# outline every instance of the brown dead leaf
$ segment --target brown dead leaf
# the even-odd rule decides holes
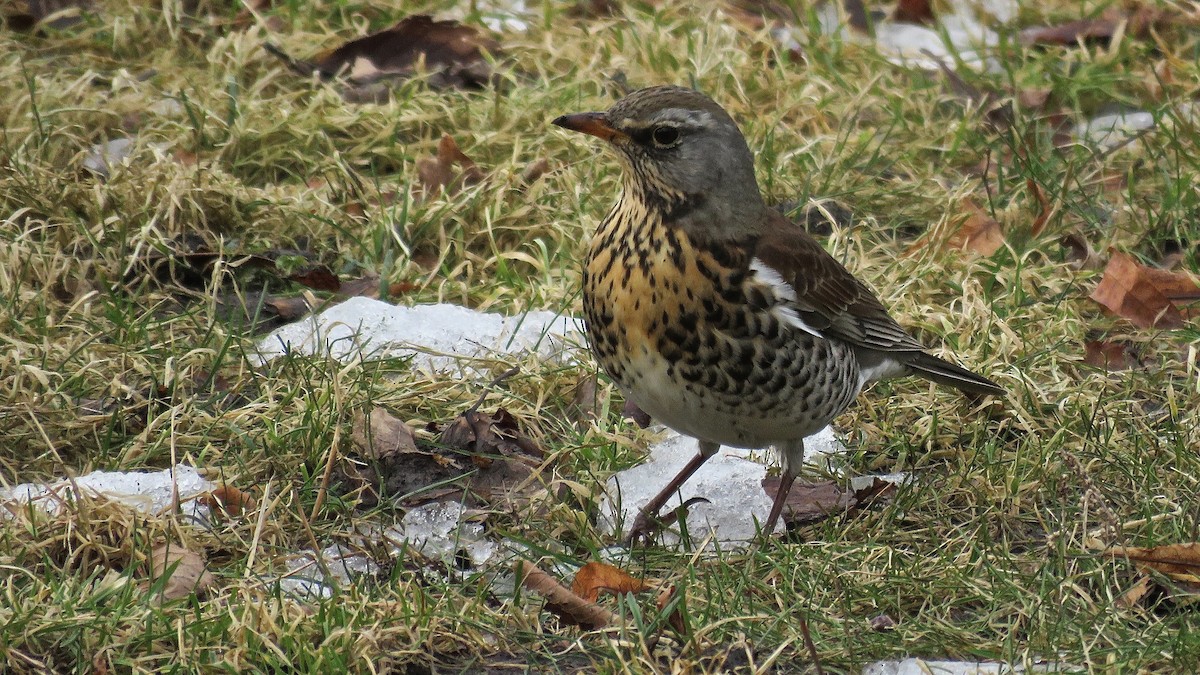
[[[421,197],[444,193],[451,195],[457,194],[465,187],[477,184],[485,178],[486,174],[466,155],[461,150],[449,134],[443,136],[438,145],[437,155],[422,159],[417,162],[417,168],[420,184],[420,189],[417,196]]]
[[[567,625],[576,625],[589,629],[598,629],[617,623],[619,618],[616,614],[597,604],[580,597],[537,566],[527,561],[518,560],[515,566],[516,575],[523,587],[540,595],[546,599],[546,609],[557,616]]]
[[[1004,234],[999,223],[975,203],[968,200],[964,205],[967,212],[967,217],[955,232],[946,240],[946,247],[954,249],[974,252],[985,257],[990,256],[1003,247],[1005,240]]]
[[[1085,340],[1084,364],[1110,371],[1127,370],[1138,362],[1137,358],[1129,344],[1125,342],[1096,339]]]
[[[894,630],[898,624],[889,614],[879,614],[870,618],[868,624],[871,630],[879,632]]]
[[[1036,237],[1041,233],[1052,215],[1054,211],[1053,205],[1047,197],[1039,185],[1033,179],[1027,179],[1026,184],[1027,188],[1031,193],[1039,205],[1039,214],[1031,224],[1030,231],[1031,235]]]
[[[265,298],[262,306],[271,310],[284,322],[290,322],[295,321],[307,315],[312,309],[306,297],[302,295],[283,297],[276,296]]]
[[[486,391],[476,402],[442,430],[438,439],[441,446],[470,455],[472,464],[479,468],[470,479],[469,490],[489,503],[502,500],[510,504],[519,504],[527,500],[532,492],[541,489],[541,484],[536,480],[535,470],[546,456],[544,449],[520,429],[517,419],[501,407],[492,416],[478,410],[486,397]],[[519,371],[515,367],[496,378],[492,383],[492,387]]]
[[[660,614],[668,608],[678,598],[677,604],[668,618],[668,623],[678,634],[685,635],[689,634],[688,627],[682,611],[684,598],[676,585],[668,585],[661,589],[656,599],[656,605]]]
[[[1119,252],[1113,252],[1100,283],[1093,291],[1090,297],[1108,310],[1142,328],[1181,328],[1184,324],[1184,315],[1171,301],[1190,299],[1200,296],[1200,288],[1189,275],[1161,270],[1155,270],[1142,265],[1130,256]]]
[[[223,514],[230,517],[238,517],[256,508],[256,500],[249,494],[229,485],[224,485],[201,496],[200,501],[214,512]]]
[[[1084,236],[1078,232],[1069,232],[1061,238],[1059,244],[1067,250],[1066,260],[1074,269],[1101,269],[1101,258]]]
[[[1139,605],[1152,588],[1152,579],[1148,576],[1141,576],[1137,582],[1123,593],[1114,601],[1114,605],[1121,609],[1130,609]]]
[[[1053,26],[1038,26],[1020,30],[1019,39],[1024,46],[1071,46],[1090,41],[1106,41],[1111,39],[1122,22],[1110,14],[1097,18],[1076,20]]]
[[[206,569],[205,561],[201,555],[177,543],[167,542],[154,548],[141,571],[143,576],[148,578],[146,589],[162,584],[157,600],[161,602],[175,600],[194,594],[201,595],[215,586],[215,580]]]
[[[1110,9],[1097,17],[1072,21],[1053,26],[1030,27],[1020,31],[1019,40],[1025,46],[1070,46],[1092,42],[1108,42],[1121,35],[1127,35],[1134,38],[1148,37],[1153,31],[1169,26],[1194,26],[1196,18],[1178,11],[1147,3],[1129,2],[1124,9]]]
[[[529,164],[521,173],[521,183],[524,185],[531,185],[551,170],[551,163],[546,158],[541,158]]]
[[[894,21],[899,22],[932,25],[936,22],[930,0],[899,0],[892,17]]]
[[[437,21],[426,15],[414,15],[404,19],[388,29],[351,41],[333,50],[317,54],[311,62],[294,59],[273,45],[266,45],[268,51],[283,59],[293,70],[306,77],[317,71],[324,79],[343,75],[353,86],[362,87],[387,79],[406,79],[423,71],[429,74],[428,83],[435,88],[482,88],[493,80],[493,69],[488,57],[500,55],[499,44],[476,29],[451,20]]]
[[[336,291],[341,287],[338,278],[326,265],[311,262],[315,255],[306,251],[275,249],[252,253],[242,253],[214,249],[205,237],[195,234],[186,234],[169,241],[166,253],[153,253],[146,258],[144,267],[131,268],[129,281],[133,281],[136,275],[148,271],[164,283],[173,283],[186,288],[205,288],[212,276],[211,271],[214,265],[221,263],[229,267],[262,270],[276,274],[280,278],[322,291]]]
[[[392,415],[381,407],[375,407],[368,416],[360,415],[355,419],[352,432],[352,440],[358,447],[363,456],[379,460],[389,459],[400,454],[423,452],[418,447],[412,430],[408,424]]]
[[[286,278],[290,281],[295,282],[312,289],[321,291],[334,292],[340,290],[340,282],[338,277],[327,267],[323,265],[309,265]]]
[[[606,563],[593,561],[584,565],[576,574],[571,589],[573,593],[590,602],[594,602],[598,599],[600,591],[606,591],[613,594],[634,593],[644,591],[652,588],[643,581],[635,578],[622,570]]]
[[[482,412],[473,406],[449,424],[441,433],[440,442],[444,446],[457,449],[477,455],[492,456],[498,455],[507,456],[522,454],[541,459],[546,456],[545,450],[536,442],[521,431],[517,420],[505,408],[499,408],[492,416]]]
[[[831,481],[809,484],[795,483],[789,492],[782,514],[783,522],[788,525],[808,524],[857,509],[884,502],[894,495],[896,485],[876,478],[871,485],[861,490],[843,489]],[[778,492],[780,484],[780,477],[765,477],[762,482],[763,489],[769,498],[773,500]]]
[[[1200,583],[1200,543],[1186,543],[1182,544],[1171,544],[1147,548],[1115,546],[1104,552],[1114,558],[1125,558],[1131,561],[1143,572],[1151,571],[1166,575],[1175,580],[1190,583]]]

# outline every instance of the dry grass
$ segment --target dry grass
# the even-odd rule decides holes
[[[1193,542],[1198,508],[1197,333],[1136,331],[1086,299],[1099,273],[1070,265],[1060,238],[1079,231],[1098,252],[1113,246],[1156,262],[1171,245],[1184,251],[1182,267],[1197,269],[1197,131],[1192,121],[1172,111],[1194,94],[1196,35],[1179,28],[1106,48],[1036,50],[1004,45],[1001,73],[963,75],[978,88],[1050,88],[1053,106],[1082,121],[1110,102],[1161,112],[1168,125],[1111,155],[1054,146],[1051,121],[1021,110],[1012,129],[996,131],[937,76],[890,66],[869,47],[816,37],[804,63],[789,61],[766,38],[711,12],[632,4],[616,17],[571,19],[561,3],[546,2],[527,33],[500,36],[517,67],[501,68],[501,86],[478,92],[436,91],[417,79],[400,85],[386,104],[347,104],[335,87],[298,79],[260,48],[268,40],[301,57],[401,17],[392,4],[294,3],[266,11],[283,31],[228,26],[237,9],[202,0],[198,10],[112,1],[82,25],[46,35],[0,32],[0,320],[0,476],[10,484],[102,469],[133,470],[189,461],[236,485],[274,488],[266,527],[237,519],[209,532],[88,502],[55,518],[24,514],[0,526],[0,640],[10,671],[474,671],[506,665],[567,672],[810,668],[799,625],[806,620],[825,669],[852,672],[874,659],[910,655],[1028,662],[1053,657],[1094,670],[1184,672],[1200,667],[1200,622],[1184,602],[1120,609],[1114,599],[1134,580],[1128,565],[1097,556],[1098,545]],[[400,560],[378,578],[323,602],[295,601],[269,584],[285,555],[397,515],[335,498],[309,519],[330,444],[346,444],[353,415],[382,404],[409,420],[445,422],[479,395],[477,384],[432,381],[393,361],[347,367],[320,359],[289,359],[259,370],[244,355],[256,336],[224,306],[234,296],[299,291],[272,274],[221,264],[197,275],[154,273],[154,257],[185,237],[228,255],[302,248],[346,278],[372,274],[415,287],[397,302],[451,301],[489,310],[577,310],[581,247],[619,188],[615,162],[547,125],[554,115],[608,106],[618,72],[633,84],[694,83],[731,109],[758,153],[761,184],[773,202],[832,196],[851,207],[855,220],[829,237],[826,245],[875,288],[905,325],[1011,389],[1009,400],[978,403],[910,381],[878,386],[839,420],[856,450],[846,460],[852,472],[910,469],[921,479],[884,508],[818,524],[750,551],[696,559],[686,551],[638,551],[629,567],[684,586],[690,635],[648,643],[663,622],[650,601],[632,607],[629,626],[609,634],[580,634],[504,588],[504,578],[432,575],[420,560]],[[494,514],[492,529],[560,562],[582,562],[608,546],[588,517],[601,479],[635,460],[647,436],[621,421],[611,386],[600,385],[601,418],[580,430],[570,406],[574,388],[589,371],[529,363],[490,400],[513,411],[560,460],[535,518]],[[130,581],[139,561],[168,534],[206,551],[219,586],[210,596],[157,606]],[[1007,245],[989,258],[912,244],[927,231],[950,232],[965,197],[985,206],[1005,228]],[[491,175],[459,193],[418,202],[405,198],[444,133]],[[1113,374],[1082,363],[1083,340],[1092,329],[1130,337],[1145,347],[1146,366]],[[136,139],[131,159],[103,182],[81,168],[92,145],[127,136]],[[1021,15],[1022,25],[1080,17],[1076,3],[1046,3]],[[1041,234],[1029,230],[1040,209],[1026,182],[1035,181],[1059,207]],[[527,187],[520,174],[543,158],[553,170]],[[883,613],[899,622],[894,630],[872,631],[868,620]]]

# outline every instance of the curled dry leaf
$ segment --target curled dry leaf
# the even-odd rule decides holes
[[[677,603],[668,618],[668,623],[677,633],[685,635],[689,633],[686,621],[682,612],[684,600],[683,594],[679,592],[679,587],[675,585],[668,585],[661,589],[656,599],[656,606],[661,615],[673,603]]]
[[[256,508],[256,500],[250,494],[228,485],[224,485],[201,496],[201,502],[214,512],[224,514],[230,517],[238,517]]]
[[[1153,586],[1151,578],[1147,576],[1142,576],[1135,584],[1120,595],[1114,602],[1115,606],[1122,609],[1129,609],[1138,606],[1141,602],[1148,594]]]
[[[1124,10],[1109,9],[1098,17],[1067,22],[1059,25],[1031,27],[1020,31],[1019,41],[1026,46],[1070,46],[1091,42],[1107,42],[1122,35],[1138,38],[1145,38],[1154,30],[1169,26],[1195,26],[1195,18],[1173,10],[1143,2],[1128,2]]]
[[[1200,298],[1200,287],[1191,275],[1150,268],[1140,264],[1130,256],[1119,252],[1114,252],[1103,274],[1101,281],[1090,297],[1108,310],[1142,328],[1181,328],[1184,324],[1184,315],[1174,302]]]
[[[538,459],[546,457],[546,453],[537,442],[522,432],[515,417],[504,408],[498,408],[492,416],[480,411],[477,406],[472,406],[453,421],[441,432],[440,441],[443,445],[478,455],[493,456],[498,455],[504,456],[525,455]]]
[[[1141,361],[1133,344],[1127,341],[1119,340],[1108,340],[1098,337],[1085,340],[1084,364],[1110,371],[1126,370],[1136,365],[1141,365]]]
[[[381,407],[375,407],[368,416],[359,415],[353,424],[352,439],[364,456],[380,460],[388,459],[400,454],[420,452],[413,432],[408,424],[392,415]]]
[[[167,542],[154,548],[141,573],[148,579],[148,588],[163,583],[158,601],[170,601],[189,596],[193,593],[200,595],[215,586],[215,580],[206,569],[205,562],[201,555],[174,542]]]
[[[599,412],[599,407],[597,403],[598,383],[598,376],[593,373],[582,378],[575,387],[571,405],[572,414],[569,416],[578,424],[585,424],[596,420]]]
[[[887,614],[879,614],[869,619],[869,626],[873,631],[880,632],[894,630],[898,624],[892,617]]]
[[[951,249],[972,251],[986,257],[990,256],[1000,249],[1005,244],[1005,237],[1000,224],[985,211],[973,202],[969,201],[965,204],[967,217],[955,232],[946,240],[946,246]]]
[[[1063,236],[1059,243],[1066,251],[1066,260],[1074,269],[1101,269],[1101,258],[1084,236],[1077,232],[1070,232]]]
[[[522,586],[546,598],[546,609],[557,616],[565,623],[591,629],[598,629],[617,623],[619,617],[607,609],[583,598],[561,584],[550,575],[532,563],[518,559],[515,572]]]
[[[530,185],[535,182],[552,169],[550,161],[544,158],[540,158],[529,164],[521,173],[521,183],[524,185]]]
[[[1117,546],[1109,549],[1104,553],[1114,558],[1125,558],[1131,561],[1142,571],[1154,571],[1168,576],[1176,580],[1192,583],[1200,583],[1200,543],[1183,543],[1146,548]]]
[[[600,591],[606,591],[615,594],[634,593],[652,589],[650,585],[609,564],[593,561],[586,564],[577,572],[572,584],[572,592],[589,602],[593,602],[598,599]]]
[[[417,167],[420,184],[419,196],[428,196],[444,192],[449,195],[455,195],[465,187],[477,184],[485,178],[486,174],[458,146],[452,137],[447,134],[443,136],[438,145],[437,155],[418,160]]]

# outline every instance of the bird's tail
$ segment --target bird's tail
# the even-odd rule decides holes
[[[928,379],[936,383],[956,388],[963,392],[984,395],[1004,395],[1007,391],[990,380],[961,367],[927,353],[920,353],[906,363],[915,375]]]

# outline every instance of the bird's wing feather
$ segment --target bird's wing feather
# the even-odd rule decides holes
[[[887,352],[905,352],[924,351],[924,347],[904,331],[869,288],[857,279],[800,226],[771,209],[768,223],[755,245],[753,255],[761,265],[770,268],[791,286],[795,297],[788,302],[805,325],[826,336],[842,340],[856,346]]]

